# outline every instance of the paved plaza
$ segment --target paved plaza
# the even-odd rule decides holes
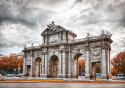
[[[125,88],[125,83],[0,83],[0,88]]]

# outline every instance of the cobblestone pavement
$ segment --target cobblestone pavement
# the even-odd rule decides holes
[[[0,88],[125,88],[125,83],[0,83]]]

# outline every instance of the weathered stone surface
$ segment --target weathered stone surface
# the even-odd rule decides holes
[[[110,45],[113,41],[111,39],[111,33],[107,32],[106,34],[104,30],[103,30],[99,36],[90,36],[90,33],[87,33],[87,37],[85,38],[79,39],[75,39],[77,35],[71,31],[67,30],[61,26],[53,24],[55,23],[53,21],[51,25],[50,23],[44,31],[43,31],[41,35],[43,40],[42,44],[38,46],[34,46],[32,43],[31,47],[26,47],[26,44],[23,51],[25,60],[24,58],[23,74],[30,74],[30,76],[38,76],[47,78],[47,77],[70,78],[76,76],[78,76],[78,66],[77,61],[78,63],[78,59],[82,54],[85,58],[85,78],[88,79],[94,79],[95,77],[95,66],[91,64],[94,63],[101,63],[101,74],[102,72],[101,78],[103,79],[107,79],[111,78],[110,61],[110,52],[111,48]],[[37,58],[40,58],[41,61],[36,61]],[[56,58],[55,62],[54,62],[55,57]],[[53,57],[53,60],[50,58]]]

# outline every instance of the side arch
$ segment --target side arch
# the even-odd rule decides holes
[[[73,60],[72,64],[73,62],[72,73],[73,77],[77,77],[83,75],[81,74],[85,73],[85,56],[83,56],[83,53],[78,53],[74,54],[74,56],[72,62]]]
[[[49,63],[50,61],[49,69],[50,67],[50,72],[49,70],[50,74],[50,77],[53,78],[57,78],[58,76],[59,64],[59,60],[58,56],[54,55],[53,54],[50,58]]]

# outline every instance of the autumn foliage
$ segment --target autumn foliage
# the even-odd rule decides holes
[[[6,56],[1,58],[0,61],[0,72],[1,70],[3,74],[3,71],[5,74],[5,71],[14,71],[12,70],[17,69],[20,70],[18,69],[19,67],[21,71],[23,67],[23,61],[24,57],[21,57],[17,58],[16,56],[12,55],[8,56],[10,57]]]
[[[111,63],[113,66],[111,70],[112,74],[114,75],[121,74],[125,74],[125,52],[121,52],[117,54],[111,61]]]
[[[82,72],[80,73],[85,72],[85,58],[81,57],[83,58],[79,58],[78,60],[79,64],[79,71]]]
[[[78,60],[79,64],[79,72],[81,73],[85,73],[85,58],[84,57],[80,57]],[[96,73],[101,73],[101,63],[96,63]]]
[[[96,63],[96,73],[101,73],[101,63]]]

